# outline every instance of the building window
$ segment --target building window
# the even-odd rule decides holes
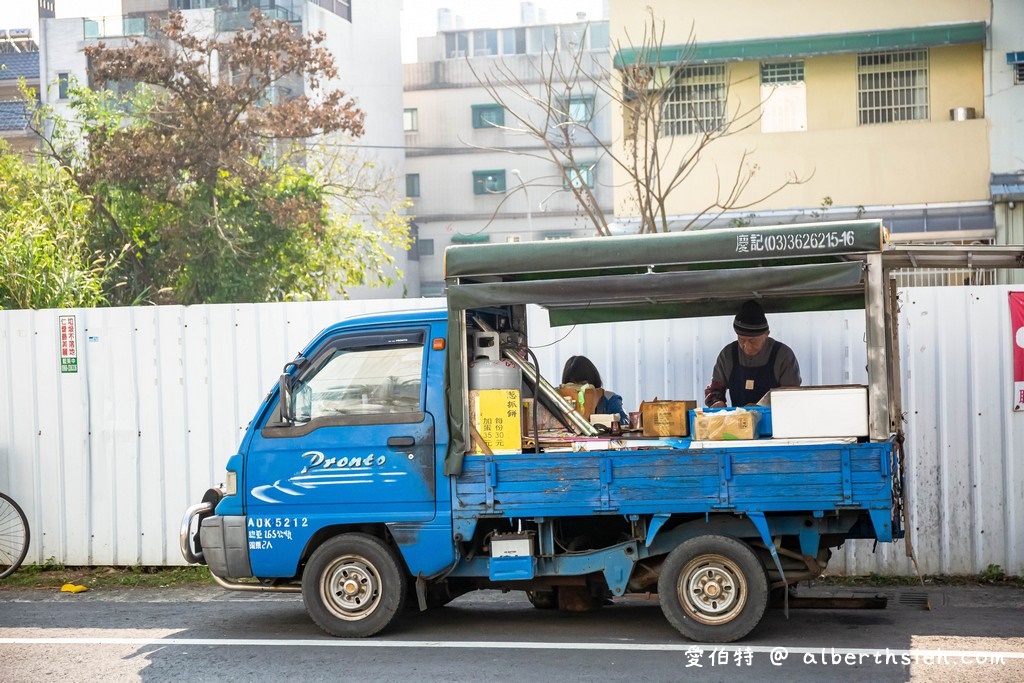
[[[434,256],[434,239],[420,239],[418,242],[418,252],[419,256]]]
[[[474,129],[489,128],[504,125],[504,108],[496,104],[489,104],[485,105],[472,105],[472,124]]]
[[[777,63],[762,63],[760,69],[761,91],[761,129],[763,133],[806,131],[806,91],[803,60]]]
[[[474,194],[478,195],[495,194],[500,194],[506,192],[506,178],[504,170],[487,170],[483,171],[473,171],[473,186]]]
[[[532,27],[528,28],[528,51],[533,54],[541,54],[553,52],[557,44],[557,37],[556,26],[552,25]]]
[[[467,56],[469,48],[469,33],[464,31],[458,32],[445,33],[446,51],[447,58],[461,58]]]
[[[416,174],[406,174],[406,197],[420,197],[420,176],[417,172]]]
[[[525,28],[510,28],[502,30],[502,53],[505,55],[522,54],[526,54],[526,33]]]
[[[929,119],[928,64],[928,50],[912,50],[907,51],[870,53],[858,55],[858,119],[860,125]]]
[[[594,188],[594,163],[587,165],[579,165],[578,167],[568,166],[563,167],[563,188],[566,189],[572,188],[579,189],[585,186],[589,188]]]
[[[678,70],[674,75],[673,81],[666,94],[662,115],[662,135],[688,135],[719,130],[725,123],[726,92],[725,65],[687,66]]]
[[[418,109],[414,108],[405,108],[403,114],[403,126],[405,132],[414,132],[418,131]]]
[[[588,30],[590,37],[590,49],[595,50],[609,48],[611,44],[610,37],[610,31],[609,22],[605,21],[595,22],[590,24]]]
[[[58,72],[58,98],[63,100],[68,99],[70,82],[70,74],[67,72]]]
[[[584,96],[576,96],[560,101],[560,107],[562,111],[562,121],[583,124],[590,123],[593,117],[594,111],[594,97],[589,95]]]
[[[316,4],[344,19],[350,22],[352,21],[351,10],[351,0],[315,0]],[[274,3],[270,3],[270,7],[273,8]],[[283,4],[278,2],[278,5]]]
[[[494,56],[498,55],[498,34],[497,30],[478,30],[473,32],[473,52],[474,56]]]
[[[1013,70],[1014,76],[1014,85],[1020,85],[1024,84],[1024,52],[1011,52],[1006,54],[1007,64],[1009,64]]]

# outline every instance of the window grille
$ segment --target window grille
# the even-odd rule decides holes
[[[806,86],[804,78],[804,61],[800,61],[765,63],[760,64],[761,94],[761,129],[763,133],[796,132],[807,130],[806,101]]]
[[[928,50],[913,50],[908,51],[871,53],[858,55],[858,119],[860,125],[929,119],[928,62]]]
[[[672,136],[714,131],[723,127],[725,120],[726,89],[725,72],[725,65],[707,65],[680,68],[675,74],[672,84],[666,92],[662,115],[662,134]]]
[[[804,61],[797,61],[795,62],[773,63],[762,63],[760,69],[762,85],[783,84],[796,83],[804,81]]]
[[[1020,62],[1015,64],[1014,65],[1014,85],[1020,85],[1024,84],[1024,62]]]

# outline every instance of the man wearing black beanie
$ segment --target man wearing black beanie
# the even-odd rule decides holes
[[[782,386],[800,386],[802,381],[798,363],[794,353],[790,347],[768,336],[770,331],[763,309],[757,301],[749,300],[744,302],[736,316],[733,325],[738,340],[727,345],[720,353],[714,367],[712,381],[705,389],[705,405],[709,407],[725,407],[727,390],[732,406],[742,406],[756,403],[771,389]]]

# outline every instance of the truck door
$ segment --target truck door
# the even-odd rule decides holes
[[[295,535],[300,537],[325,524],[432,520],[435,514],[435,420],[425,407],[428,327],[401,330],[348,332],[329,338],[316,349],[296,379],[294,393],[296,423],[288,426],[265,425],[249,448],[244,485],[250,523],[277,525],[280,518],[300,527]]]

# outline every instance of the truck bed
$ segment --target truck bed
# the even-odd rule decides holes
[[[846,443],[840,441],[797,444],[764,440],[749,442],[692,442],[680,439],[677,447],[466,456],[462,474],[454,479],[454,522],[485,517],[521,518],[526,517],[733,512],[824,512],[861,509],[888,516],[892,508],[892,474],[895,469],[893,446],[890,442]],[[891,526],[886,533],[878,529],[878,541],[892,540]]]

